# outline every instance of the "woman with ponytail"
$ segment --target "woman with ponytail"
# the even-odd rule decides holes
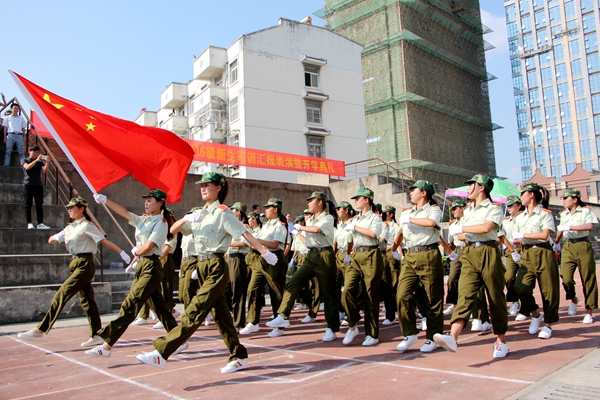
[[[101,328],[101,322],[97,306],[94,299],[94,293],[91,283],[95,275],[95,268],[93,256],[97,251],[97,244],[100,243],[120,254],[121,258],[127,263],[131,261],[130,257],[122,250],[107,239],[91,221],[87,213],[88,203],[80,197],[75,197],[65,206],[70,218],[73,222],[60,232],[47,239],[49,244],[65,243],[67,249],[72,256],[69,268],[71,275],[61,286],[53,298],[50,308],[37,327],[18,335],[19,338],[29,340],[42,339],[44,333],[48,334],[67,302],[77,293],[82,307],[87,316],[90,327],[90,339],[80,345],[86,347],[101,344],[103,340],[97,335]]]
[[[111,353],[111,348],[125,332],[127,328],[133,321],[146,301],[150,303],[151,308],[155,311],[159,320],[168,332],[176,327],[177,323],[161,292],[161,285],[163,276],[161,263],[159,258],[162,254],[162,248],[169,236],[169,221],[173,220],[164,217],[169,215],[166,206],[166,193],[159,189],[152,189],[147,195],[143,196],[145,212],[142,217],[130,212],[122,206],[100,194],[95,194],[94,198],[98,204],[104,204],[116,213],[128,220],[130,225],[136,227],[135,233],[136,245],[130,252],[138,259],[137,263],[132,264],[135,274],[129,294],[122,303],[119,315],[97,334],[103,339],[104,343],[85,352],[88,355],[109,357]]]
[[[549,201],[549,195],[546,189],[534,182],[528,182],[522,187],[521,200],[525,210],[516,217],[517,231],[513,233],[513,240],[521,242],[523,251],[520,267],[515,284],[515,288],[521,304],[520,313],[526,315],[530,313],[532,318],[529,328],[529,333],[543,339],[549,339],[552,335],[551,325],[558,321],[559,297],[559,275],[557,261],[550,240],[550,233],[555,231],[554,219],[551,211],[547,209]],[[536,280],[539,284],[543,305],[543,314],[538,311],[538,306],[533,295]],[[539,329],[543,317],[545,325],[540,331]]]
[[[313,192],[308,199],[308,208],[313,214],[313,218],[309,219],[304,226],[298,223],[294,225],[295,230],[306,233],[305,240],[308,251],[301,268],[299,268],[286,285],[281,305],[278,310],[278,316],[265,325],[275,328],[285,328],[290,326],[289,317],[295,301],[300,291],[309,284],[310,280],[317,277],[319,292],[323,299],[327,324],[327,328],[322,341],[332,341],[336,339],[336,334],[339,330],[340,320],[338,298],[336,294],[336,273],[337,269],[333,246],[336,222],[333,216],[325,210],[328,205],[330,212],[335,211],[335,205],[329,201],[327,195],[322,192]]]

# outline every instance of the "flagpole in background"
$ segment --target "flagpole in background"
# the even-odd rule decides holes
[[[8,71],[16,83],[22,93],[31,105],[36,105],[39,111],[38,116],[42,121],[60,147],[78,172],[85,183],[93,194],[97,194],[97,192],[91,183],[83,172],[67,147],[62,140],[49,120],[44,113],[43,109],[25,87],[23,84],[13,71],[9,69]],[[102,204],[107,213],[131,246],[134,247],[134,245],[122,228],[106,205],[107,204]]]

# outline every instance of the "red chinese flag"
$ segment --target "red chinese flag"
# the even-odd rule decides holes
[[[51,139],[53,138],[50,132],[45,126],[35,111],[31,110],[30,117],[31,124],[32,124],[35,129],[31,131],[35,133],[35,134],[39,134],[42,138]]]
[[[132,122],[94,111],[57,95],[40,87],[19,75],[11,71],[13,77],[32,106],[36,106],[41,120],[51,133],[94,193],[130,174],[150,189],[159,188],[168,194],[167,202],[177,202],[181,200],[181,194],[187,173],[193,159],[194,151],[186,142],[170,131],[151,127],[144,127]]]

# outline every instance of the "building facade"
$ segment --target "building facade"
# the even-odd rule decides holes
[[[362,46],[327,29],[280,18],[277,26],[241,36],[228,49],[210,46],[193,62],[193,79],[186,83],[171,83],[161,94],[161,109],[155,113],[144,110],[135,122],[171,130],[182,137],[251,148],[355,162],[367,159],[361,64]],[[296,172],[200,163],[194,162],[192,172],[201,174],[208,171],[218,171],[234,177],[275,181],[296,182]]]
[[[390,165],[414,179],[427,179],[450,186],[462,184],[466,178],[478,173],[495,176],[496,172],[492,131],[499,126],[492,124],[487,81],[494,78],[486,72],[485,51],[493,47],[484,41],[483,35],[491,31],[481,24],[479,1],[473,0],[454,1],[448,0],[325,0],[325,8],[315,14],[326,19],[328,28],[365,46],[362,60],[368,149],[371,173],[381,173]]]
[[[579,163],[587,172],[598,168],[598,158],[600,151],[600,108],[600,61],[596,28],[598,24],[598,0],[509,0],[504,2],[505,7],[519,140],[522,177],[524,181],[531,179],[536,171],[559,182],[567,175],[571,175]]]

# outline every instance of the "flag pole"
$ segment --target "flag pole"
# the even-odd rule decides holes
[[[97,192],[81,169],[76,161],[44,113],[42,108],[29,93],[29,92],[20,80],[10,68],[8,71],[24,96],[31,105],[36,105],[39,111],[39,117],[50,132],[55,140],[78,172],[85,183],[93,194],[97,194]],[[101,204],[119,230],[133,248],[134,245],[122,228],[106,205],[107,204]]]

